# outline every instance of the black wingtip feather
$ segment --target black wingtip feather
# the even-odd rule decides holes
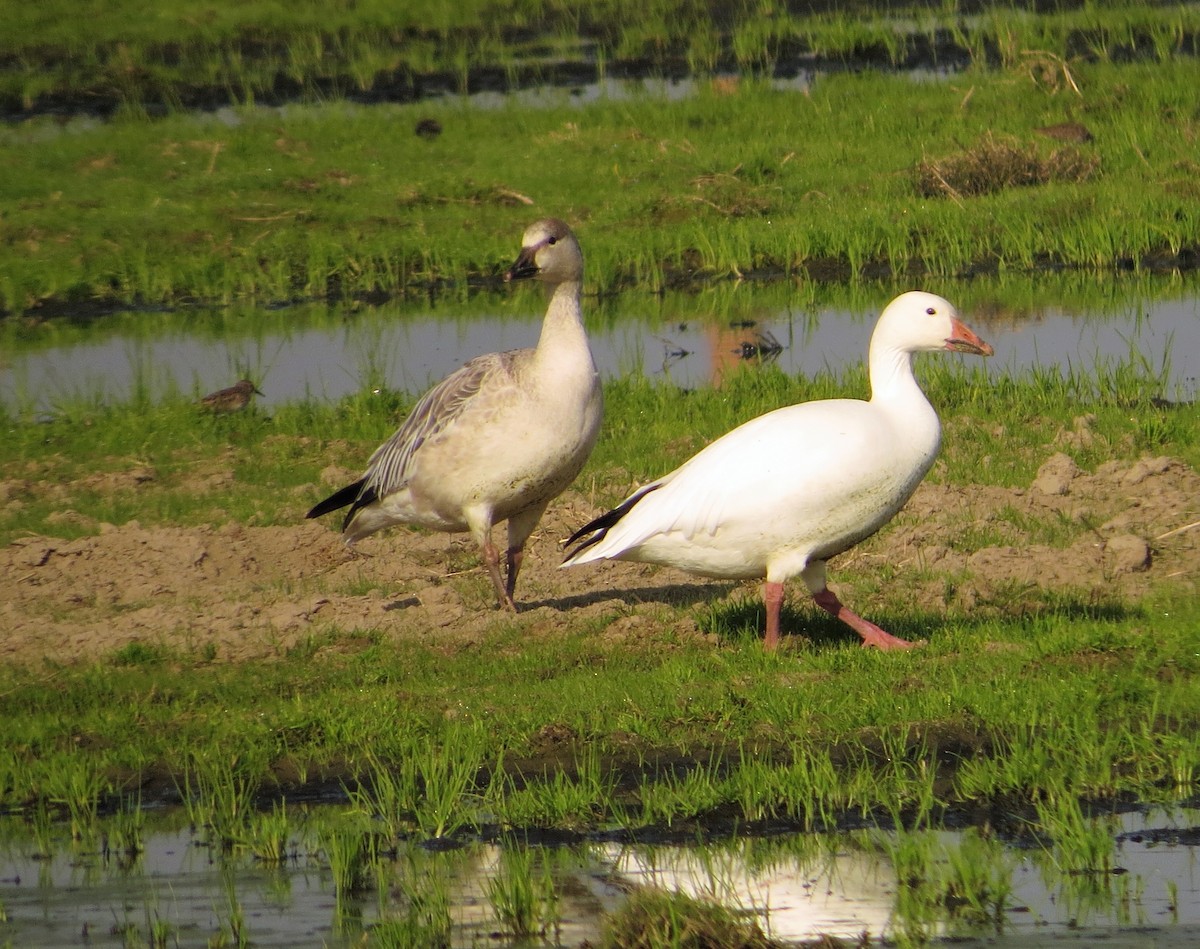
[[[596,543],[604,537],[608,527],[615,523],[615,519],[608,524],[598,525],[603,518],[599,518],[581,528],[564,543],[567,548],[582,537],[586,538],[573,549],[567,549],[564,553],[563,559],[564,563]],[[594,531],[591,536],[587,536],[589,531]],[[615,512],[607,512],[611,514]]]
[[[601,540],[610,528],[618,522],[643,498],[661,485],[655,484],[632,495],[615,508],[594,519],[573,533],[564,544],[567,548],[579,541],[578,546],[573,550],[568,550],[563,557],[565,562]]]
[[[343,521],[342,530],[344,532],[348,529],[357,512],[362,508],[374,503],[377,499],[378,495],[375,487],[367,487],[362,490],[354,500]]]
[[[316,518],[333,511],[354,503],[359,497],[365,483],[365,478],[344,487],[320,502],[307,512],[306,518]]]

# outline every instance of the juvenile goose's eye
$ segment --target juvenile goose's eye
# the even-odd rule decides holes
[[[550,245],[555,245],[557,242],[557,237],[551,235],[546,242]]]

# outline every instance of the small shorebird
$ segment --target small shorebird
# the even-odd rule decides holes
[[[231,413],[244,410],[250,401],[253,394],[264,395],[249,379],[242,379],[232,386],[215,391],[205,396],[200,400],[200,404],[206,409],[219,414]]]
[[[443,129],[441,124],[438,120],[427,117],[419,120],[416,124],[414,130],[417,136],[427,139],[431,139],[435,138],[441,134]]]
[[[1061,141],[1076,144],[1083,144],[1093,141],[1094,136],[1086,126],[1078,122],[1068,121],[1034,129],[1038,134]]]
[[[341,528],[347,545],[391,525],[407,524],[444,532],[470,532],[480,549],[500,606],[515,611],[514,592],[525,544],[549,503],[573,481],[589,456],[598,434],[602,415],[602,390],[583,324],[580,301],[584,259],[574,234],[563,221],[545,218],[524,232],[520,254],[504,279],[537,278],[549,287],[550,298],[537,347],[478,356],[425,394],[395,434],[372,454],[363,477],[314,506],[306,515],[311,518],[350,505]],[[507,520],[506,578],[502,578],[499,555],[491,539],[493,525]]]
[[[875,533],[901,509],[934,462],[940,446],[940,420],[913,376],[912,361],[915,352],[946,350],[990,356],[994,350],[964,325],[950,302],[928,293],[908,292],[892,301],[877,320],[868,351],[871,401],[844,399],[812,401],[784,407],[750,420],[715,441],[672,472],[640,488],[617,507],[580,528],[566,543],[578,545],[564,558],[565,567],[605,559],[663,564],[702,576],[735,579],[765,578],[766,649],[777,646],[784,581],[799,574],[817,605],[858,632],[864,644],[886,649],[911,646],[847,609],[826,585],[826,561]]]

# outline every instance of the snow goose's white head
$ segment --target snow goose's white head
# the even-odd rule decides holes
[[[963,323],[953,305],[940,296],[920,291],[910,291],[898,296],[885,308],[878,321],[872,337],[872,349],[877,346],[905,353],[945,350],[988,356],[993,355],[993,348],[981,339]]]
[[[583,256],[576,238],[568,225],[559,219],[547,218],[533,223],[523,234],[521,251],[516,261],[505,274],[505,281],[534,278],[553,285],[565,282],[579,282],[583,277]]]

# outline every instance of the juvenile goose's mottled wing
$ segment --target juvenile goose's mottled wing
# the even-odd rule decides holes
[[[427,441],[455,425],[474,401],[484,398],[502,382],[510,380],[521,350],[493,353],[475,358],[447,377],[424,395],[397,431],[371,455],[365,480],[364,494],[371,491],[378,499],[404,487],[410,478],[413,459]]]

